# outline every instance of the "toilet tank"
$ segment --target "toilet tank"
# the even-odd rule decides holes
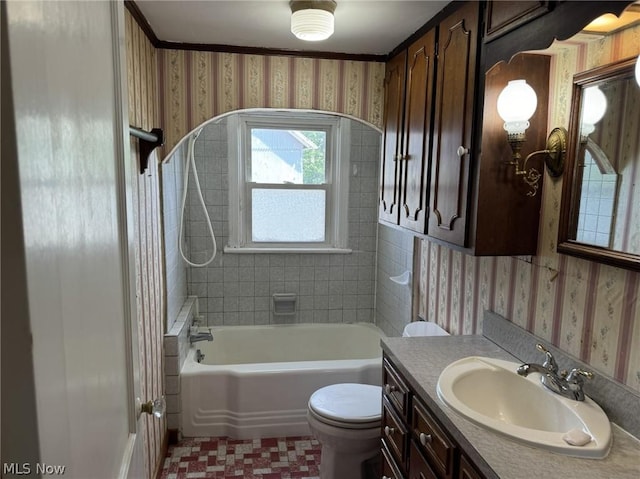
[[[435,323],[424,321],[416,321],[408,324],[404,329],[403,333],[403,337],[437,336],[447,336],[450,334]]]

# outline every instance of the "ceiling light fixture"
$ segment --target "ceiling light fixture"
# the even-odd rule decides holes
[[[335,1],[331,0],[291,0],[290,7],[292,12],[291,19],[291,31],[297,38],[307,41],[320,41],[328,38],[334,33],[334,12],[337,5]]]

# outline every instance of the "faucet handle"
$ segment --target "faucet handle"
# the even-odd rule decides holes
[[[594,375],[592,372],[578,368],[573,368],[566,377],[566,382],[583,382],[584,380],[583,378],[589,379],[593,379]]]
[[[555,359],[552,354],[545,346],[540,343],[536,343],[536,349],[546,355],[546,359],[543,365],[545,368],[557,374],[558,369],[559,369]]]

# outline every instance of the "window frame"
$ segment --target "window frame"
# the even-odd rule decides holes
[[[259,253],[278,252],[309,253],[351,253],[347,247],[348,235],[349,160],[350,144],[350,121],[346,118],[333,115],[306,111],[298,112],[278,111],[276,112],[248,112],[229,116],[228,122],[229,226],[229,239],[224,251],[228,253]],[[251,128],[258,128],[327,131],[326,143],[325,172],[326,178],[324,184],[297,184],[257,183],[248,181],[251,165]],[[325,190],[325,242],[252,242],[252,212],[251,193],[255,189]]]

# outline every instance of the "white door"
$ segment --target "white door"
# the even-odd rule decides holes
[[[26,464],[34,472],[64,471],[68,478],[147,477],[137,431],[135,399],[139,392],[135,306],[132,279],[130,224],[127,213],[131,196],[128,155],[129,144],[124,75],[124,19],[122,2],[62,2],[6,1],[6,26],[8,35],[16,138],[26,279],[28,316],[14,319],[28,323],[33,345],[25,344],[23,351],[32,358],[33,392],[25,394],[25,404],[35,404],[37,444],[32,444],[36,463]],[[2,471],[8,476],[24,470],[25,464],[2,457],[13,471]]]

